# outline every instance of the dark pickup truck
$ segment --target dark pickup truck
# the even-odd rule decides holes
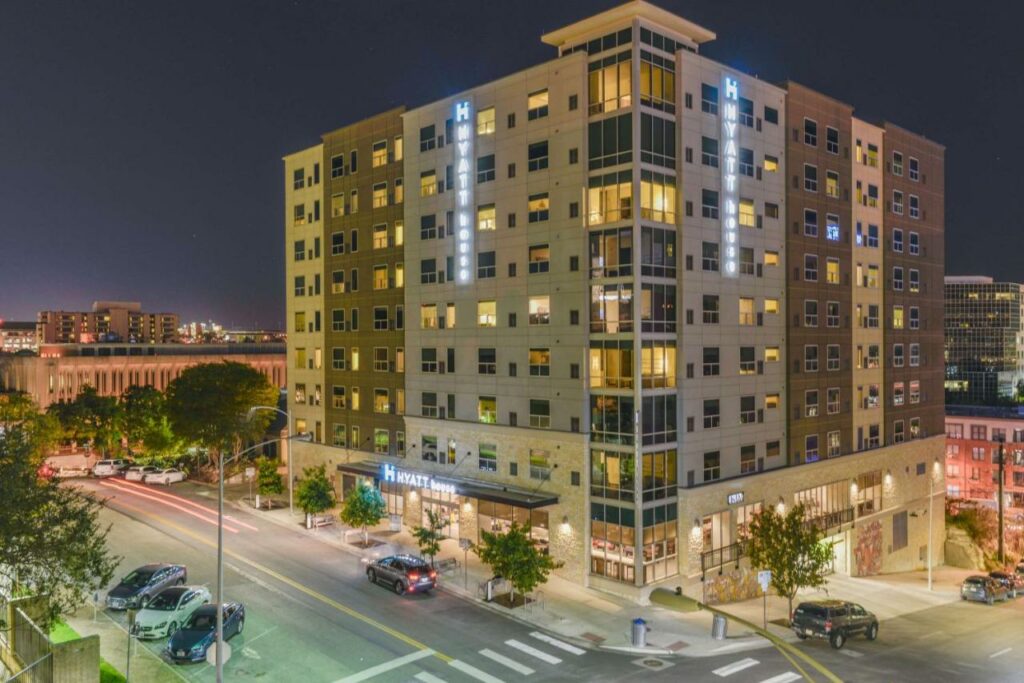
[[[859,605],[839,600],[824,600],[801,603],[795,610],[791,620],[791,628],[801,640],[809,637],[827,639],[834,649],[842,648],[849,636],[862,633],[870,640],[876,640],[878,633],[878,621],[876,616]]]

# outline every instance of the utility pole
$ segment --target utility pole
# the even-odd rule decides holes
[[[998,449],[998,511],[998,554],[1000,563],[1005,565],[1004,530],[1004,456],[1003,441],[1000,439]]]

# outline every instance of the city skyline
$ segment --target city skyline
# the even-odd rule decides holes
[[[68,5],[49,19],[45,38],[28,29],[42,20],[46,4],[5,7],[0,55],[29,67],[1,78],[6,90],[23,96],[0,115],[8,153],[1,164],[7,225],[26,234],[0,267],[0,318],[32,321],[39,310],[84,308],[95,298],[140,299],[189,319],[218,319],[275,328],[284,325],[283,264],[278,225],[284,209],[278,186],[281,159],[287,152],[315,142],[310,130],[332,130],[404,101],[413,106],[509,74],[547,57],[543,44],[522,38],[618,3],[575,3],[536,12],[446,4],[401,9],[399,41],[375,46],[372,32],[348,35],[345,26],[395,23],[401,7],[394,3],[343,9],[324,3],[269,5],[241,31],[231,31],[237,14],[229,4],[194,13],[189,6],[112,9]],[[885,73],[888,50],[872,50],[851,14],[813,15],[805,4],[776,8],[752,6],[742,14],[711,4],[663,3],[666,10],[687,15],[721,34],[706,54],[744,72],[763,66],[762,78],[774,83],[790,78],[860,105],[855,114],[870,121],[883,110],[892,121],[945,143],[949,155],[948,272],[982,272],[1003,280],[1019,280],[1011,261],[970,250],[968,240],[982,231],[996,254],[1013,252],[1010,207],[985,198],[1012,189],[1013,175],[999,172],[1020,142],[998,140],[998,121],[1020,106],[1020,92],[1000,93],[996,86],[1009,78],[1011,42],[987,33],[984,45],[972,46],[987,70],[973,70],[933,36],[968,21],[965,7],[920,16],[909,7],[886,8],[890,21],[879,23],[874,45],[905,44],[902,63],[913,80],[863,78],[863,74]],[[326,87],[334,61],[357,52],[372,53],[387,78],[360,72],[339,88]],[[801,40],[783,44],[757,35],[796,20],[816,27]],[[436,67],[418,79],[400,75],[401,66],[427,53]],[[971,79],[976,97],[949,99],[944,84]],[[480,50],[467,54],[467,28],[478,27]],[[82,40],[118,46],[88,53]],[[71,188],[62,201],[49,200],[53,187]],[[224,259],[241,243],[249,245],[238,260]],[[315,94],[321,105],[299,104]],[[372,93],[354,102],[349,93]],[[813,58],[828,48],[829,59]],[[915,31],[901,31],[913,19]]]

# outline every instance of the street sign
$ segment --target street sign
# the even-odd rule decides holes
[[[207,649],[206,662],[212,666],[216,666],[216,653],[217,643],[215,642]],[[223,644],[224,649],[222,659],[222,661],[225,665],[231,657],[231,647],[229,643],[225,641]]]
[[[254,478],[256,474],[256,468],[252,467],[245,467],[245,478],[250,480]]]
[[[763,592],[767,592],[771,579],[771,570],[762,570],[758,572],[757,580],[761,587]]]
[[[465,551],[471,547],[471,543],[470,539],[466,538],[459,538],[459,548]]]

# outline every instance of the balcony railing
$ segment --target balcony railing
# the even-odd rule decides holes
[[[819,516],[809,519],[804,522],[805,528],[816,527],[825,535],[829,535],[831,531],[840,529],[845,524],[853,524],[855,517],[853,506],[841,510],[829,512]]]

